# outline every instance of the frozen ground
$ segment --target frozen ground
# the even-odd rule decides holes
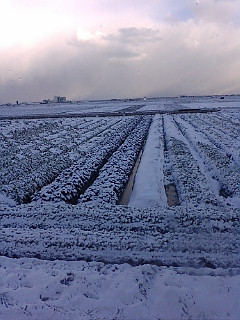
[[[76,118],[72,119],[2,120],[1,124],[0,247],[0,320],[24,319],[127,319],[131,320],[146,319],[208,319],[239,319],[240,311],[240,235],[239,213],[240,201],[240,138],[239,96],[226,97],[166,98],[146,101],[86,102],[79,105],[45,105],[0,107],[1,116],[16,116],[36,114],[102,112],[117,112],[124,110],[133,114],[139,110],[158,111],[177,109],[215,108],[221,110],[215,113],[197,114],[156,115],[151,117],[129,116]],[[132,169],[145,136],[146,139],[129,206],[117,205],[117,200],[126,183],[126,177]],[[177,205],[170,206],[166,189],[170,184],[176,187]],[[145,135],[151,122],[148,136]]]
[[[19,320],[26,319],[57,320],[84,319],[104,319],[108,320],[117,319],[139,320],[154,319],[199,319],[203,320],[218,319],[230,319],[235,320],[239,319],[240,309],[239,299],[240,293],[240,276],[220,269],[216,270],[202,269],[182,269],[159,267],[152,265],[147,265],[132,267],[126,264],[112,265],[94,262],[80,262],[46,261],[35,259],[13,259],[2,257],[0,261],[1,265],[0,274],[1,291],[0,296],[0,320],[15,319]]]

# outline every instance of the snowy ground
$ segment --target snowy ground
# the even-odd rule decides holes
[[[0,320],[15,319],[21,320],[30,319],[58,320],[75,319],[136,319],[140,320],[151,319],[230,319],[235,320],[239,319],[240,309],[239,299],[240,293],[240,276],[223,270],[193,269],[160,268],[153,265],[147,265],[132,267],[126,264],[112,265],[94,262],[80,262],[46,261],[35,259],[12,259],[1,257],[0,279],[1,287],[0,300],[1,304],[0,315]]]
[[[170,319],[228,319],[237,320],[240,316],[240,218],[240,138],[239,96],[226,97],[166,98],[146,101],[86,102],[79,105],[70,104],[58,106],[38,105],[0,106],[1,116],[10,116],[96,112],[116,112],[124,110],[128,112],[182,109],[213,108],[222,110],[211,114],[171,114],[148,116],[81,118],[67,119],[1,120],[0,224],[0,320],[23,319]],[[146,139],[129,206],[118,205],[118,198],[126,184],[126,180]],[[167,188],[174,185],[177,202],[172,206],[169,202]]]
[[[183,97],[151,99],[122,100],[112,101],[108,100],[96,101],[84,101],[77,103],[65,103],[67,104],[55,103],[43,104],[37,103],[31,104],[7,105],[0,105],[0,117],[10,117],[38,115],[53,115],[82,114],[101,112],[111,112],[116,113],[124,111],[129,112],[156,110],[157,111],[175,110],[189,108],[191,109],[204,108],[239,108],[239,96],[227,96],[223,99],[220,99],[220,96],[213,96],[211,97]]]

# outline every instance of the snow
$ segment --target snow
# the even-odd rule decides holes
[[[94,182],[80,198],[78,202],[86,202],[93,201],[99,204],[106,202],[109,203],[117,203],[118,201],[119,195],[121,195],[123,188],[126,184],[131,173],[133,169],[135,162],[143,144],[144,139],[147,135],[149,127],[151,122],[151,118],[146,117],[142,119],[142,120],[130,134],[124,142],[112,156],[99,172],[98,176]]]
[[[76,103],[52,103],[46,104],[34,103],[14,105],[9,106],[3,105],[0,106],[0,115],[5,117],[30,116],[53,115],[63,115],[61,116],[72,114],[92,114],[100,112],[110,112],[117,113],[121,111],[137,110],[142,108],[145,104],[145,102],[139,101],[120,100],[116,101],[103,100],[101,101],[84,101]]]
[[[61,202],[57,203],[51,202],[34,202],[13,207],[2,205],[1,211],[0,244],[0,253],[12,257],[38,257],[42,259],[92,260],[110,263],[121,263],[125,262],[134,265],[149,263],[161,266],[193,266],[197,268],[204,266],[214,268],[237,268],[240,262],[239,249],[240,242],[239,231],[239,210],[233,207],[229,207],[226,215],[226,207],[218,207],[211,205],[199,207],[191,206],[145,208],[135,208],[106,204],[99,206],[91,204],[71,205]]]
[[[131,100],[125,99],[113,101],[109,100],[95,101],[85,101],[69,103],[51,103],[47,104],[33,103],[24,103],[17,105],[0,105],[0,117],[36,116],[47,115],[78,115],[93,114],[100,112],[106,113],[109,112],[113,113],[124,112],[147,111],[152,110],[165,111],[169,111],[187,108],[190,109],[198,109],[211,108],[216,109],[220,108],[224,110],[236,109],[239,108],[239,95],[234,96],[225,96],[224,100],[220,100],[220,96],[198,97],[184,97],[148,98],[147,100],[141,99],[133,99]]]
[[[129,206],[142,207],[166,206],[167,201],[164,189],[163,174],[163,142],[161,138],[161,131],[160,133],[162,119],[161,119],[160,115],[156,115],[153,120],[144,149],[140,164],[138,168],[137,174],[135,178],[135,182],[131,197],[129,202]]]
[[[15,259],[0,257],[1,266],[0,273],[1,288],[0,299],[0,318],[5,320],[16,319],[22,320],[33,319],[69,320],[74,319],[139,319],[164,319],[168,320],[177,319],[238,319],[240,312],[239,298],[240,294],[240,276],[236,274],[230,274],[225,270],[193,269],[179,270],[175,268],[162,268],[152,265],[147,265],[132,267],[126,264],[116,265],[107,265],[95,262],[79,262],[47,261],[35,259]]]
[[[12,199],[8,197],[4,194],[0,193],[0,202],[1,206],[3,204],[8,204],[10,206],[15,206],[16,204],[16,202]]]
[[[240,155],[239,96],[227,96],[223,99],[216,97],[187,97],[139,100],[84,102],[77,104],[0,106],[1,116],[59,115],[88,113],[88,117],[77,118],[1,120],[0,221],[0,320],[24,319],[107,319],[178,319],[240,319],[240,270],[239,167]],[[170,111],[182,109],[220,109],[217,113],[196,114],[154,114],[139,166],[131,199],[128,206],[92,201],[88,203],[69,204],[65,198],[76,188],[77,198],[80,181],[88,193],[93,181],[83,182],[90,168],[94,173],[95,184],[102,192],[101,185],[107,186],[105,200],[110,197],[115,185],[121,189],[126,181],[121,182],[119,173],[124,174],[128,167],[126,154],[128,149],[136,153],[133,136],[136,129],[141,137],[140,123],[142,118],[135,114],[145,111]],[[177,189],[179,200],[178,206],[169,207],[164,188],[170,183],[174,183]],[[39,198],[46,190],[50,190],[48,201]],[[106,112],[106,117],[94,117],[96,112]],[[119,117],[120,112],[132,113],[131,117]],[[107,112],[116,113],[114,117],[107,116]],[[24,203],[27,198],[31,203]]]

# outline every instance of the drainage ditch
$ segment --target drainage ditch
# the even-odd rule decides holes
[[[141,159],[141,155],[142,157],[143,150],[141,150],[136,161],[133,169],[126,186],[122,194],[118,203],[118,205],[128,205],[129,202],[131,197],[134,184],[135,180],[135,178]]]
[[[179,200],[177,192],[176,185],[173,183],[163,186],[165,187],[165,191],[167,199],[168,206],[170,207],[175,206],[179,206]]]

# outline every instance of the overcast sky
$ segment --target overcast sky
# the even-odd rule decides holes
[[[20,101],[38,101],[58,95],[65,96],[70,99],[92,99],[155,96],[165,96],[240,93],[240,0],[69,0],[0,0],[0,103]]]

